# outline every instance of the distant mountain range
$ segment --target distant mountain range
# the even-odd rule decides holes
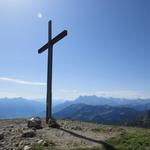
[[[41,102],[30,100],[29,100],[22,98],[12,98],[14,99],[2,98],[4,99],[0,99],[0,118],[21,118],[35,116],[33,115],[39,114],[39,111],[44,111],[45,109],[45,104]]]
[[[127,125],[144,126],[150,127],[150,112],[149,114],[150,106],[150,99],[128,99],[112,98],[108,98],[93,96],[81,96],[74,101],[66,101],[65,103],[58,105],[54,107],[54,116],[57,118],[69,119],[86,121],[90,121],[98,123],[109,124]],[[146,120],[146,122],[144,118],[148,118]]]
[[[146,110],[150,110],[150,99],[131,99],[115,98],[108,98],[93,96],[81,96],[76,99],[77,100],[71,101],[67,101],[59,105],[56,105],[54,108],[54,113],[58,112],[69,106],[73,104],[85,104],[94,106],[101,105],[106,105],[114,107],[119,106],[125,107],[132,108],[136,110],[144,111]]]
[[[19,97],[17,98],[0,98],[0,118],[25,118],[35,116],[37,116],[41,114],[44,116],[46,115],[42,113],[45,112],[46,104],[46,100],[44,99],[42,99],[30,100]],[[66,101],[64,100],[53,100],[53,107],[54,107]]]
[[[63,100],[57,101],[53,101],[53,115],[57,118],[71,119],[76,120],[89,121],[106,124],[112,124],[125,125],[130,124],[137,125],[137,122],[144,120],[145,124],[147,124],[147,120],[150,120],[149,117],[150,117],[150,113],[148,113],[150,109],[150,99],[128,99],[112,98],[108,98],[93,96],[81,96],[76,99],[77,100],[71,101],[67,101]],[[2,98],[4,99],[0,99],[0,118],[23,118],[35,116],[45,117],[45,101],[44,99],[40,101],[27,100],[23,98],[12,98],[14,99]]]
[[[142,112],[135,110],[131,108],[121,107],[114,107],[106,105],[99,105],[95,106],[83,104],[73,104],[69,106],[58,112],[54,114],[55,117],[59,119],[66,119],[77,120],[94,122],[104,124],[112,124],[123,125],[127,125],[133,122],[140,120],[143,116],[144,112]]]

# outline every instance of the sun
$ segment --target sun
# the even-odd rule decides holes
[[[37,17],[41,19],[42,17],[43,19],[43,16],[41,12],[38,12],[37,15]]]

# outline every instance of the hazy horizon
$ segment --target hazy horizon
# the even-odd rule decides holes
[[[120,99],[127,100],[132,100],[130,101],[135,100],[150,100],[150,97],[146,98],[137,98],[139,97],[135,98],[131,98],[119,97],[107,97],[109,96],[105,97],[107,96],[103,96],[89,95],[81,95],[73,99],[53,99],[53,102],[63,102],[70,101],[74,101],[81,97],[94,97],[94,96],[98,98],[113,99],[114,99],[118,100],[116,99],[120,100],[118,99],[122,100]],[[21,99],[19,98],[23,99],[28,100],[31,101],[29,100],[40,102],[42,102],[46,103],[46,97],[33,99],[22,97],[0,97],[0,100],[7,99],[11,100],[12,98],[12,100],[15,99]]]

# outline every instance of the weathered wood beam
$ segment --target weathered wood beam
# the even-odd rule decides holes
[[[47,49],[48,49],[49,46],[53,45],[62,39],[66,36],[67,36],[67,30],[65,30],[59,34],[54,38],[47,43],[38,50],[38,52],[39,54],[43,52]]]

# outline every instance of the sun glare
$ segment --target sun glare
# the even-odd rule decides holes
[[[38,12],[37,16],[40,20],[43,16],[41,12]]]

